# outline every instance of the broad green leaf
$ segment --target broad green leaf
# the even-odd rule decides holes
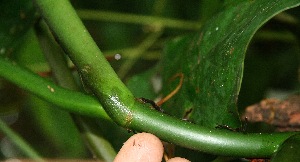
[[[166,48],[166,53],[163,58],[162,63],[162,72],[165,95],[172,91],[178,83],[176,80],[170,81],[170,78],[178,73],[184,73],[184,81],[182,87],[178,93],[164,105],[164,109],[171,114],[181,118],[187,115],[190,121],[200,125],[214,128],[218,125],[227,125],[234,128],[240,127],[239,119],[236,107],[237,100],[241,84],[245,54],[248,45],[255,32],[268,20],[281,11],[297,6],[300,2],[299,0],[276,0],[274,1],[264,0],[258,1],[235,1],[227,3],[223,10],[206,22],[201,31],[193,36],[187,36],[182,38],[178,38],[171,42]],[[191,111],[188,115],[185,112]]]
[[[157,68],[155,67],[151,69],[140,74],[138,74],[132,77],[127,81],[126,85],[136,97],[141,97],[153,100],[158,97],[157,91],[160,90],[161,84],[159,77],[158,79],[157,72],[156,74]],[[156,91],[154,87],[158,87]]]
[[[271,162],[287,162],[296,161],[300,161],[300,135],[298,134],[296,134],[288,139],[284,142],[283,143],[278,150],[274,156],[271,160],[273,161]]]

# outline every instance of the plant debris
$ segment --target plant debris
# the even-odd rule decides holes
[[[300,131],[300,95],[295,95],[291,96],[285,100],[273,99],[267,99],[260,101],[262,102],[247,107],[245,113],[244,117],[247,117],[248,121],[251,122],[264,122],[268,124],[272,125],[276,127],[276,131],[284,132],[285,131]]]

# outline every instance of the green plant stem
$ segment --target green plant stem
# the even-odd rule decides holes
[[[255,35],[254,39],[257,41],[279,41],[294,44],[296,44],[297,40],[296,36],[294,35],[290,32],[279,32],[266,30],[262,30],[258,32]]]
[[[81,118],[77,118],[78,121],[82,123],[78,126],[83,130],[83,134],[84,140],[85,138],[88,143],[89,148],[92,152],[94,157],[95,157],[98,159],[100,159],[107,162],[112,162],[114,159],[116,155],[116,153],[109,141],[108,141],[96,132],[92,125],[83,118],[79,117]]]
[[[159,31],[151,33],[138,47],[134,49],[130,55],[131,59],[126,60],[122,66],[121,65],[119,72],[118,70],[118,75],[120,78],[124,78],[129,71],[132,67],[140,58],[144,52],[148,50],[155,41],[160,37],[163,32],[159,29],[158,29]],[[158,28],[160,28],[159,26]]]
[[[266,134],[252,133],[247,134],[232,132],[225,130],[210,129],[177,119],[153,110],[149,109],[148,105],[142,103],[137,100],[120,80],[98,48],[82,23],[68,0],[54,1],[56,0],[35,0],[36,3],[42,15],[51,29],[54,33],[62,46],[70,57],[79,70],[85,81],[93,91],[110,117],[118,124],[126,128],[153,133],[160,138],[166,141],[186,147],[214,154],[229,156],[252,157],[270,157],[278,148],[283,141],[295,133],[282,133]]]
[[[160,113],[147,109],[147,106],[136,101],[132,95],[124,85],[118,78],[103,56],[100,50],[98,49],[68,1],[62,1],[56,2],[49,0],[36,0],[37,3],[44,17],[51,28],[57,36],[59,41],[68,53],[73,62],[79,69],[86,81],[103,105],[105,109],[115,122],[122,126],[142,131],[147,131],[153,133],[163,139],[173,143],[211,153],[224,155],[239,156],[258,156],[262,157],[269,156],[274,153],[283,140],[294,133],[274,134],[275,135],[262,134],[248,134],[246,135],[232,132],[213,130],[197,126],[193,124],[181,121]],[[72,30],[70,30],[70,24],[72,24]],[[75,32],[77,35],[71,34]],[[63,8],[59,6],[64,6]]]
[[[134,52],[135,52],[135,48],[133,47],[131,48],[127,48],[115,50],[104,51],[103,53],[104,53],[106,57],[110,57],[112,58],[116,55],[114,54],[120,53],[122,57],[122,59],[131,59],[134,57],[130,54]],[[161,54],[161,50],[153,50],[151,51],[145,51],[143,55],[142,54],[141,59],[146,60],[157,60],[155,61],[159,60]]]
[[[41,77],[28,70],[24,67],[22,67],[0,56],[0,76],[6,79],[19,86],[19,87],[28,91],[47,101],[52,103],[67,111],[76,113],[77,114],[84,115],[92,117],[99,117],[107,120],[111,120],[102,107],[97,99],[79,92],[68,90],[56,85],[52,82]]]
[[[42,21],[39,27],[35,30],[41,31],[38,37],[41,45],[43,46],[43,50],[49,64],[52,70],[53,77],[56,81],[58,85],[71,90],[79,90],[79,88],[75,81],[69,68],[67,62],[66,58],[64,56],[64,52],[60,48],[55,42],[54,39],[45,23]],[[90,126],[86,121],[82,119],[83,117],[77,115],[71,114],[74,120],[83,132],[83,135],[88,143],[92,152],[97,158],[106,161],[112,161],[116,155],[116,153],[112,147],[109,142],[102,137],[94,133]]]
[[[121,125],[127,125],[130,121],[128,115],[131,113],[129,107],[132,107],[136,101],[132,94],[120,80],[101,52],[74,10],[69,1],[42,1],[39,0],[35,1],[48,25],[53,32],[59,42],[77,68],[82,77],[84,82],[88,85],[100,101],[101,104],[109,115],[115,121]],[[76,24],[75,26],[71,25],[70,22]],[[58,6],[64,6],[59,8]],[[123,120],[127,118],[129,120]]]
[[[12,130],[8,127],[4,121],[0,118],[0,132],[1,132],[15,145],[29,158],[38,160],[39,161],[43,161],[40,155],[34,150],[32,148],[28,143]]]
[[[162,27],[167,27],[180,29],[189,30],[199,30],[201,26],[202,25],[198,22],[191,21],[177,20],[166,18],[151,16],[147,16],[131,14],[112,12],[107,11],[89,10],[78,10],[76,11],[80,18],[84,19],[84,20],[105,21],[114,22],[129,23],[145,25],[151,25],[154,23],[161,24]]]
[[[52,74],[55,81],[59,86],[72,90],[76,90],[77,91],[79,90],[74,80],[63,51],[60,47],[55,41],[48,28],[45,22],[41,21],[37,27],[35,29],[36,32],[38,37],[39,43],[41,47],[51,69]]]
[[[135,48],[135,51],[130,55],[134,58],[133,59],[129,59],[124,62],[121,66],[117,74],[122,79],[123,79],[133,66],[140,58],[157,40],[162,34],[163,32],[163,27],[158,23],[154,23],[154,25],[151,25],[150,28],[152,28],[153,32],[149,34],[137,48]],[[155,2],[153,14],[155,15],[159,15],[162,11],[165,5],[165,1],[163,0],[156,0]]]

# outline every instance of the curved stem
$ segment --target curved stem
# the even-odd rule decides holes
[[[40,43],[43,47],[43,51],[49,63],[51,70],[53,73],[53,77],[56,81],[58,85],[71,90],[79,90],[79,88],[75,81],[69,68],[65,57],[63,52],[54,40],[46,24],[42,21],[39,26],[35,29],[41,33],[38,36]],[[92,128],[91,128],[90,124],[83,119],[84,117],[78,116],[80,115],[71,114],[75,122],[81,130],[83,136],[86,140],[87,144],[90,146],[89,148],[93,154],[94,157],[103,160],[108,161],[112,161],[116,155],[116,153],[109,142],[107,140],[93,132]],[[79,152],[83,152],[81,148]]]
[[[68,0],[62,0],[58,1],[52,0],[35,0],[36,3],[42,15],[56,36],[61,45],[65,50],[79,70],[85,81],[93,91],[101,103],[108,114],[115,122],[121,126],[131,129],[153,133],[163,140],[186,147],[214,154],[229,156],[254,157],[269,157],[275,152],[283,141],[295,133],[258,134],[245,134],[223,130],[210,129],[177,119],[150,109],[144,104],[135,99],[131,93],[117,76],[98,48],[86,29]]]
[[[137,15],[133,14],[121,13],[105,11],[89,10],[78,10],[76,11],[80,18],[84,20],[88,20],[105,21],[114,22],[129,23],[145,25],[151,25],[154,23],[160,24],[162,27],[166,27],[182,29],[189,30],[196,30],[200,29],[201,25],[199,22],[191,21],[178,20],[166,18],[151,16]]]
[[[270,156],[286,138],[287,138],[294,133],[272,134],[244,134],[222,130],[218,130],[203,128],[187,122],[181,121],[155,111],[153,111],[146,107],[138,103],[133,107],[142,107],[132,115],[133,117],[130,127],[136,130],[150,132],[167,141],[183,146],[211,153],[223,155],[251,157],[257,156],[264,157]],[[32,93],[45,99],[48,101],[60,106],[66,110],[80,114],[94,117],[105,118],[106,114],[103,115],[103,110],[97,101],[92,97],[76,92],[64,89],[55,85],[51,82],[44,79],[0,57],[0,75]],[[47,88],[47,84],[54,89],[55,94],[52,93],[51,90]]]
[[[112,119],[121,125],[127,125],[130,120],[122,120],[128,118],[128,114],[132,111],[129,108],[136,102],[132,94],[120,80],[99,49],[86,29],[68,0],[59,1],[49,1],[37,0],[35,1],[39,8],[50,29],[51,29],[59,42],[79,71],[83,79],[98,98],[106,111]]]
[[[68,90],[56,85],[52,82],[43,78],[24,68],[0,56],[0,76],[8,80],[17,85],[21,88],[26,90],[36,95],[41,98],[46,100],[62,108],[67,111],[73,112],[78,114],[93,117],[99,117],[107,120],[111,120],[104,110],[100,104],[97,99],[79,92]]]

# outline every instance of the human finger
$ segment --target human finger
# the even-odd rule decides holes
[[[114,162],[129,162],[127,161],[134,162],[140,162],[144,161],[157,162],[161,162],[163,154],[164,149],[160,139],[153,135],[149,133],[139,133],[132,136],[126,141],[122,147],[114,160]]]
[[[166,162],[190,162],[190,161],[184,158],[179,157],[175,157],[170,159]]]

